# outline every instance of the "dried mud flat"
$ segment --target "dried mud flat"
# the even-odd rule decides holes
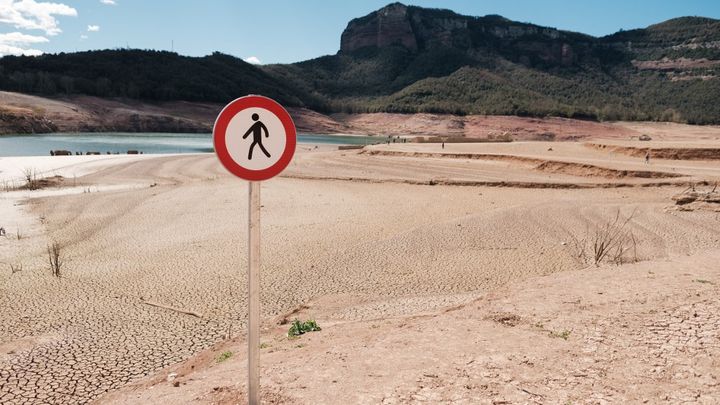
[[[720,401],[720,304],[716,298],[720,290],[720,250],[696,255],[615,267],[565,272],[531,279],[486,294],[473,301],[431,313],[413,316],[340,323],[293,340],[284,337],[284,328],[268,328],[262,336],[261,396],[263,403],[313,403],[404,404],[447,403],[471,404],[536,403],[685,403],[714,404]],[[99,403],[120,404],[171,403],[229,404],[245,402],[246,360],[243,339],[220,344],[197,357],[101,399]],[[302,310],[299,315],[310,315],[329,323],[333,315],[320,304]],[[221,363],[217,359],[229,351],[234,355]]]
[[[717,180],[720,169],[713,161],[655,161],[648,168],[635,157],[611,154],[571,143],[526,143],[509,144],[447,145],[444,153],[480,153],[473,148],[518,159],[482,159],[390,155],[303,148],[285,175],[263,185],[263,315],[270,346],[262,358],[271,381],[264,381],[267,402],[336,403],[339,397],[351,402],[446,402],[479,398],[506,398],[512,402],[552,402],[551,386],[576,399],[619,361],[610,342],[624,313],[638,322],[653,321],[627,289],[653,286],[643,278],[622,279],[635,266],[655,266],[669,258],[666,282],[649,301],[669,310],[682,304],[701,315],[692,322],[714,328],[710,296],[718,281],[707,255],[720,246],[720,221],[716,212],[666,210],[685,183]],[[77,178],[88,188],[62,195],[2,193],[3,203],[22,225],[23,238],[0,238],[0,310],[0,403],[86,403],[92,400],[147,403],[239,401],[243,394],[236,368],[242,369],[242,353],[217,366],[214,351],[205,351],[230,335],[240,342],[245,318],[245,185],[226,174],[211,154],[146,158],[92,169],[92,173]],[[636,265],[584,270],[569,242],[619,212],[632,218],[627,228],[637,237]],[[620,170],[678,173],[671,184],[658,188],[653,178],[608,177],[606,172],[542,171],[524,159],[541,159]],[[146,392],[140,389],[168,377],[166,367],[199,355],[187,365],[209,373],[227,368],[233,379],[192,386],[189,374],[164,397],[162,384]],[[572,353],[583,352],[592,320],[599,322],[596,367],[553,382],[550,371],[579,368]],[[285,316],[317,317],[325,330],[298,341],[286,341],[278,324]],[[553,294],[552,280],[561,280],[590,303],[588,308],[543,305],[542,294]],[[679,300],[688,286],[671,282],[674,269],[697,264],[699,282],[690,283],[703,300]],[[603,273],[618,286],[615,304],[599,302],[588,290]],[[50,276],[45,249],[53,240],[61,244],[66,262],[61,278]],[[680,342],[668,353],[665,377],[694,358]],[[509,181],[583,186],[551,188],[485,187],[477,183]],[[552,370],[537,367],[526,381],[522,357],[502,358],[502,348],[518,357],[525,349],[534,365],[551,358]],[[379,145],[369,150],[412,153],[439,145]],[[717,389],[688,377],[682,387],[706,393]],[[383,358],[392,348],[397,350],[398,378]],[[506,391],[511,381],[523,381],[522,388],[540,396],[524,398],[524,390]],[[430,349],[446,330],[452,338],[436,352]],[[644,352],[623,340],[617,346],[642,358]],[[653,379],[661,392],[671,392],[676,385]],[[102,395],[132,383],[138,384],[109,398]],[[510,314],[506,321],[486,320],[497,312]],[[618,398],[622,378],[606,391]],[[12,274],[6,263],[22,263],[23,270]],[[572,329],[568,340],[547,335]],[[497,356],[486,353],[492,342],[500,346]],[[536,346],[528,343],[547,336],[549,344]],[[455,181],[477,182],[475,186],[457,187]],[[505,302],[518,302],[518,308],[501,308]],[[710,329],[708,340],[717,339],[717,329]],[[700,348],[697,356],[715,354]],[[701,374],[714,364],[698,366]]]

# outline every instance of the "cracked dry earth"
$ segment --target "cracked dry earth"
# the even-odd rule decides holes
[[[85,193],[32,200],[21,207],[29,220],[23,223],[24,238],[0,240],[1,261],[23,263],[23,271],[13,274],[4,265],[0,270],[0,394],[1,404],[83,404],[202,352],[229,335],[241,335],[246,314],[244,266],[246,185],[225,174],[212,154],[153,158],[121,165],[77,179],[83,183],[114,187],[132,183],[133,189]],[[262,315],[267,321],[310,302],[323,302],[323,297],[342,297],[321,324],[348,323],[430,313],[531,277],[578,269],[578,263],[565,243],[571,234],[607,220],[619,209],[637,213],[630,226],[638,237],[640,260],[702,252],[718,246],[720,231],[717,215],[703,212],[666,212],[664,208],[678,189],[544,190],[435,186],[278,178],[263,186],[263,232]],[[63,244],[66,262],[61,279],[51,277],[47,268],[45,246],[53,239]],[[437,326],[425,325],[388,346],[424,350],[421,343],[443,338],[423,332]],[[296,387],[290,380],[282,380],[281,365],[271,371],[278,374],[279,386]],[[414,394],[398,385],[396,399]],[[464,351],[464,346],[451,346],[442,356]],[[359,372],[357,384],[363,385],[368,376]],[[319,356],[330,366],[338,359]],[[200,315],[195,316],[167,308],[171,307]],[[461,167],[464,162],[440,162]],[[712,289],[716,284],[697,284]]]
[[[532,278],[497,290],[471,302],[428,314],[357,322],[332,323],[331,311],[319,302],[302,309],[302,315],[312,315],[330,327],[289,341],[279,327],[265,331],[262,336],[261,381],[263,402],[277,404],[326,404],[347,403],[370,404],[653,404],[720,404],[720,267],[720,250],[700,254],[616,267],[592,268]],[[171,404],[180,402],[199,404],[229,404],[245,402],[245,343],[239,339],[223,344],[154,377],[128,386],[100,401],[112,404]],[[215,361],[220,353],[229,351],[237,354],[223,364]],[[177,373],[173,384],[165,380],[167,373]]]

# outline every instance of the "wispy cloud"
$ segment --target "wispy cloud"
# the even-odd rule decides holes
[[[85,40],[89,38],[87,35],[83,34],[81,34],[80,37],[81,40]]]
[[[117,4],[115,0],[100,0],[100,3],[107,5],[115,5]]]
[[[61,3],[41,2],[37,2],[34,0],[0,0],[0,23],[5,23],[13,26],[18,29],[33,30],[40,30],[44,31],[46,35],[53,36],[58,34],[62,31],[55,16],[77,16],[77,10],[67,5]]]
[[[255,64],[257,65],[262,64],[262,63],[259,58],[258,58],[255,56],[251,56],[249,57],[244,59],[244,61],[251,64]]]
[[[96,32],[100,31],[100,26],[96,25],[88,25],[87,27],[87,31],[90,32]]]
[[[0,56],[11,55],[23,55],[34,56],[42,54],[43,52],[36,49],[29,48],[27,47],[33,44],[45,43],[49,40],[42,36],[29,35],[18,32],[14,32],[10,33],[0,34]]]

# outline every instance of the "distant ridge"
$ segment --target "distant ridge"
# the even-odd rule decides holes
[[[394,3],[351,21],[341,35],[339,53],[292,64],[255,66],[221,53],[199,58],[181,56],[170,52],[131,50],[110,50],[29,57],[5,57],[0,59],[0,90],[55,96],[79,94],[109,98],[120,97],[150,101],[194,101],[223,103],[246,93],[263,93],[290,106],[306,107],[324,112],[417,112],[565,117],[598,120],[655,120],[707,124],[720,124],[720,20],[701,17],[679,17],[641,29],[622,31],[602,38],[514,21],[495,15],[481,17],[463,16],[450,10],[430,9]]]

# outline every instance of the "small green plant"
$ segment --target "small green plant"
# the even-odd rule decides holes
[[[272,347],[269,343],[265,342],[264,342],[262,343],[261,343],[259,347],[261,348],[259,349],[263,349]]]
[[[557,338],[561,338],[564,340],[568,340],[569,336],[570,336],[571,332],[570,330],[564,330],[560,332],[554,331],[550,331],[549,334],[552,337]]]
[[[232,357],[233,353],[232,351],[226,351],[224,352],[215,360],[219,363],[223,362],[227,360],[231,357]]]
[[[309,332],[320,331],[321,329],[314,320],[308,320],[304,322],[300,322],[297,318],[291,325],[288,332],[288,337],[295,337]]]
[[[714,284],[714,283],[708,280],[701,279],[697,279],[694,281],[702,284],[712,284],[710,285]]]

